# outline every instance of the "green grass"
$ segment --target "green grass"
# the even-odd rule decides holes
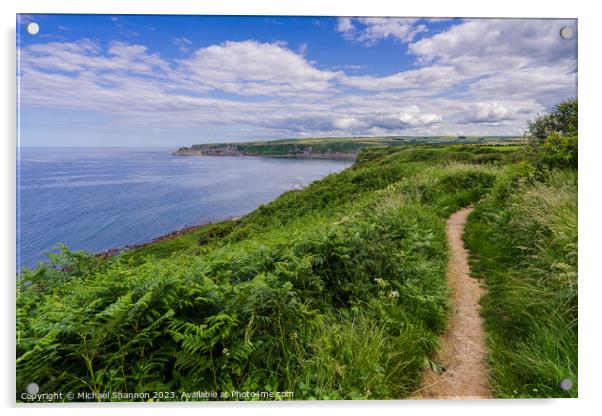
[[[566,282],[576,283],[572,245],[576,214],[569,198],[553,199],[572,192],[571,172],[559,171],[533,180],[521,146],[457,145],[424,145],[363,149],[352,167],[285,194],[241,218],[201,227],[178,237],[128,251],[107,259],[65,250],[53,256],[53,263],[22,272],[17,289],[17,391],[35,379],[43,392],[60,391],[174,391],[178,394],[188,391],[293,391],[293,399],[404,398],[418,387],[426,358],[433,355],[446,324],[448,310],[446,218],[463,205],[477,204],[468,235],[474,270],[485,276],[491,288],[485,308],[496,391],[500,396],[562,395],[552,388],[558,377],[575,377],[577,357],[565,352],[576,349],[575,315],[565,312],[568,304],[576,307],[576,298]],[[521,235],[537,237],[518,245],[512,238],[517,227],[526,229]]]
[[[147,245],[125,251],[121,256],[122,260],[132,265],[137,265],[143,263],[146,259],[151,258],[159,259],[171,257],[175,253],[193,255],[198,255],[207,250],[211,247],[212,243],[218,243],[221,238],[228,235],[237,224],[237,220],[226,220],[220,222],[200,226],[194,230],[172,238],[168,237],[162,241],[153,242]]]
[[[485,279],[489,292],[482,301],[488,335],[492,383],[498,397],[577,397],[577,175],[575,170],[555,170],[537,173],[524,165],[499,178],[492,195],[477,207],[469,219],[465,238],[471,254],[472,274]],[[567,378],[573,380],[574,386],[569,392],[559,389],[560,381]]]

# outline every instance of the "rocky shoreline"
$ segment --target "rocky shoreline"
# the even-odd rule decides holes
[[[124,246],[111,248],[100,252],[94,253],[95,256],[104,259],[112,257],[124,252],[147,247],[151,245],[173,239],[210,225],[225,221],[235,221],[243,217],[240,216],[236,216],[234,217],[230,217],[218,220],[195,225],[187,226],[171,232],[159,236],[145,242],[129,244]]]

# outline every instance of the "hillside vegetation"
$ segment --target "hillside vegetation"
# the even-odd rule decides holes
[[[501,397],[577,397],[578,334],[577,257],[578,251],[577,218],[577,101],[573,99],[560,103],[554,112],[540,117],[529,125],[531,144],[527,151],[528,161],[508,167],[505,174],[497,180],[488,196],[478,205],[469,220],[465,238],[472,257],[472,275],[484,278],[490,291],[482,301],[489,339],[491,375],[496,394]],[[575,387],[568,391],[559,390],[558,385],[563,379],[570,379]]]
[[[557,385],[565,377],[577,382],[577,284],[576,141],[555,133],[526,147],[478,145],[413,145],[364,148],[351,168],[287,193],[240,219],[209,225],[179,237],[106,258],[64,249],[52,256],[52,263],[21,272],[17,289],[17,392],[34,379],[42,392],[174,392],[152,400],[188,400],[187,391],[213,391],[226,394],[220,399],[239,399],[228,395],[232,391],[293,392],[292,399],[404,398],[418,388],[423,369],[436,348],[448,316],[446,218],[462,206],[475,205],[466,234],[474,275],[483,279],[490,292],[484,300],[492,381],[500,397],[576,396],[576,387],[565,393]]]
[[[211,227],[194,239],[186,237],[165,242],[157,254],[145,247],[146,257],[134,252],[108,260],[66,250],[53,258],[53,264],[23,273],[18,289],[17,357],[19,391],[33,379],[46,391],[184,391],[209,390],[293,391],[295,398],[399,398],[417,388],[424,363],[436,346],[438,337],[445,327],[447,307],[445,219],[460,207],[477,201],[490,189],[505,163],[518,157],[519,148],[451,146],[447,147],[411,147],[365,150],[354,167],[316,182],[302,190],[291,191],[237,221]]]

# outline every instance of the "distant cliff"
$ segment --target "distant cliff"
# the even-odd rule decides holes
[[[197,156],[201,155],[214,156],[255,156],[278,157],[330,159],[341,159],[354,160],[361,149],[371,147],[398,146],[408,144],[502,144],[508,144],[522,139],[509,137],[494,136],[437,136],[425,137],[403,136],[388,136],[386,137],[357,137],[335,138],[311,138],[248,142],[204,144],[195,144],[189,147],[181,147],[172,154],[179,156]]]
[[[198,155],[217,156],[255,156],[278,157],[303,158],[333,159],[350,160],[354,160],[357,156],[359,149],[337,149],[337,145],[332,148],[315,147],[311,145],[292,145],[290,144],[272,145],[267,144],[258,145],[256,144],[237,144],[207,145],[194,145],[190,147],[182,147],[173,153],[173,155],[182,156],[194,156]]]

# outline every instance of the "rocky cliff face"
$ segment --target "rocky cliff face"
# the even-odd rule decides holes
[[[234,156],[243,155],[244,153],[240,151],[237,147],[228,145],[229,146],[217,147],[199,147],[201,146],[183,147],[179,148],[173,155],[200,155],[223,156]]]
[[[215,156],[254,156],[277,157],[306,158],[330,159],[353,160],[357,157],[357,152],[335,152],[331,151],[323,152],[317,152],[312,150],[311,146],[302,150],[298,149],[293,149],[285,153],[279,154],[271,154],[249,151],[244,151],[233,145],[219,146],[221,147],[200,146],[182,147],[171,154],[181,156],[196,156],[200,155]]]

